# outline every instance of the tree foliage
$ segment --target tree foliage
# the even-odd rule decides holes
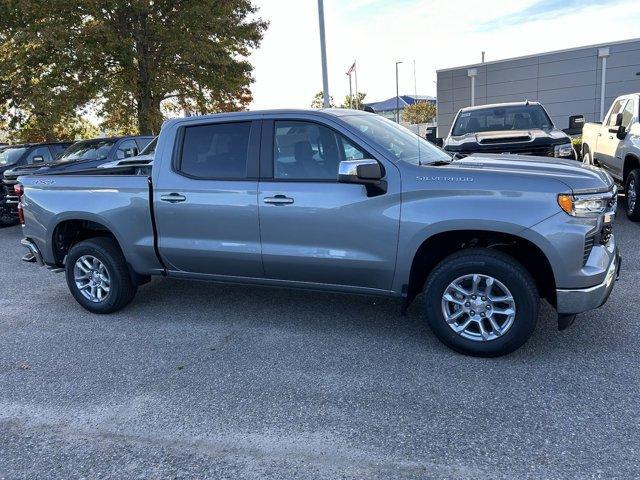
[[[320,91],[316,93],[316,94],[313,98],[311,105],[311,108],[317,109],[321,109],[324,108],[323,105],[324,98],[323,95],[323,91]],[[335,108],[336,104],[335,106],[334,100],[332,95],[329,98],[329,107],[331,108]]]
[[[251,100],[252,67],[246,58],[260,43],[267,23],[256,17],[256,9],[250,0],[51,0],[45,1],[7,0],[0,3],[0,120],[4,120],[10,129],[21,130],[30,125],[39,125],[37,130],[49,134],[83,109],[94,106],[108,129],[157,134],[163,120],[163,107],[166,112],[177,109],[199,114],[244,109]]]
[[[419,124],[433,122],[437,114],[437,108],[435,104],[428,102],[417,102],[404,108],[402,112],[402,121],[412,124]]]
[[[350,95],[346,95],[343,103],[340,108],[351,108],[355,109],[360,110],[364,108],[364,100],[367,94],[359,91],[356,96],[354,94],[352,99]]]

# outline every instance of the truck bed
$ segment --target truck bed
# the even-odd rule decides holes
[[[132,175],[122,171],[104,171],[107,169],[97,169],[90,171],[77,172],[69,174],[29,175],[19,179],[24,188],[25,233],[35,242],[47,263],[55,263],[52,249],[53,239],[46,236],[55,236],[55,227],[66,220],[93,222],[104,227],[113,233],[121,246],[126,257],[136,271],[142,274],[158,272],[162,270],[155,252],[155,239],[151,205],[151,180],[145,175]]]

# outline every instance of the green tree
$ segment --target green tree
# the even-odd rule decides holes
[[[51,131],[63,119],[73,117],[78,110],[94,104],[107,129],[134,130],[145,134],[158,132],[163,120],[162,110],[166,103],[188,107],[193,114],[244,109],[251,100],[252,67],[246,57],[259,46],[267,23],[256,16],[256,9],[250,0],[201,0],[195,1],[163,0],[50,0],[46,2],[25,0],[8,0],[0,3],[0,120],[5,120],[9,128],[19,130],[34,122]]]
[[[323,105],[323,91],[319,91],[313,98],[311,105],[311,108],[318,109],[324,108]],[[335,108],[335,106],[333,96],[330,96],[329,108]]]
[[[353,99],[351,104],[351,95],[346,95],[343,103],[340,108],[351,108],[360,110],[364,108],[364,100],[366,96],[366,93],[358,92],[357,95],[353,95]]]
[[[423,101],[412,104],[403,109],[401,117],[403,121],[412,124],[419,124],[432,122],[435,118],[437,114],[437,108],[435,104]]]

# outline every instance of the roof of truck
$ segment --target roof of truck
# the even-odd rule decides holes
[[[459,110],[463,112],[478,110],[494,108],[507,107],[526,106],[531,105],[540,105],[540,103],[536,101],[522,101],[518,102],[498,103],[492,104],[488,104],[466,107]]]
[[[278,109],[256,110],[233,112],[228,112],[199,116],[184,117],[169,119],[164,122],[163,127],[167,125],[178,123],[191,119],[203,120],[210,119],[218,119],[223,117],[234,118],[247,118],[259,116],[278,115],[309,115],[329,117],[340,117],[356,115],[374,115],[376,114],[360,110],[336,108],[318,109],[310,109]]]

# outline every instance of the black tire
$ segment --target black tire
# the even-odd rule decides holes
[[[626,208],[626,213],[629,219],[633,221],[640,221],[640,198],[638,198],[638,193],[640,193],[640,169],[633,169],[627,176],[625,180]],[[629,191],[633,191],[635,195],[633,201]]]
[[[137,291],[137,286],[133,283],[123,254],[114,240],[106,237],[97,237],[77,243],[71,248],[67,257],[65,268],[67,283],[70,291],[78,303],[90,312],[100,314],[108,314],[119,310],[131,302]],[[95,258],[105,266],[110,281],[109,292],[102,300],[95,302],[85,297],[76,284],[74,273],[78,259],[87,255]]]
[[[425,284],[424,295],[426,317],[430,328],[441,341],[454,350],[463,354],[482,357],[495,357],[505,355],[514,351],[520,347],[529,339],[536,327],[539,303],[539,295],[534,281],[526,269],[512,257],[504,253],[488,249],[477,248],[460,251],[449,256],[439,263],[429,275]],[[492,277],[508,289],[515,303],[515,314],[511,324],[502,335],[494,339],[481,341],[466,338],[453,330],[446,321],[443,309],[443,296],[448,286],[458,278],[474,274]],[[503,325],[506,325],[506,317],[493,317],[505,319]],[[487,317],[483,322],[489,322]]]
[[[582,153],[582,163],[585,165],[594,166],[595,164],[588,146],[583,146]]]

